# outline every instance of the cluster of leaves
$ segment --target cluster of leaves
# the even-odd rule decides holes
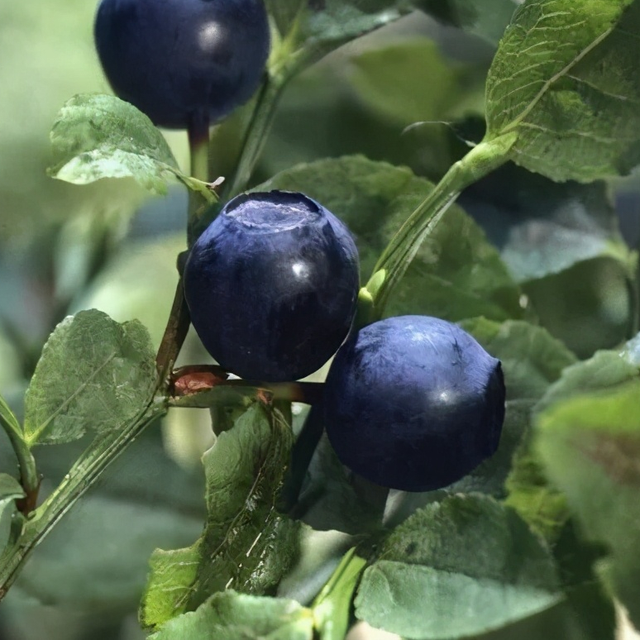
[[[20,480],[0,474],[0,505],[12,521],[0,567],[2,594],[12,584],[32,550],[120,452],[171,405],[230,407],[231,422],[203,457],[207,513],[202,533],[191,546],[154,552],[139,617],[154,639],[274,637],[282,640],[343,639],[354,617],[407,638],[442,640],[517,628],[518,621],[552,620],[559,637],[606,640],[615,636],[614,597],[626,608],[634,625],[640,628],[640,506],[640,354],[637,258],[620,237],[604,179],[626,173],[640,162],[640,76],[636,71],[640,9],[639,0],[527,0],[515,10],[511,0],[430,2],[274,0],[268,4],[278,31],[265,87],[241,120],[222,125],[213,141],[236,136],[238,153],[229,163],[222,199],[248,187],[301,191],[320,201],[348,224],[358,243],[371,314],[425,313],[459,322],[503,363],[508,390],[506,422],[498,453],[467,477],[445,489],[423,494],[394,494],[384,500],[344,472],[324,438],[313,455],[299,497],[281,509],[290,458],[299,454],[284,407],[255,389],[176,400],[157,371],[152,342],[139,322],[120,324],[98,311],[81,312],[59,324],[46,344],[26,395],[23,422],[1,400],[0,417],[20,463]],[[354,154],[300,164],[271,175],[266,140],[284,90],[294,75],[336,48],[417,8],[498,46],[486,82],[486,125],[469,118],[453,128],[474,145],[450,143],[451,167],[427,163],[429,180],[404,167]],[[209,193],[206,184],[183,173],[164,139],[143,114],[110,95],[78,95],[65,105],[51,133],[56,159],[50,175],[77,184],[128,176],[158,194],[176,177],[200,198]],[[91,432],[87,447],[48,498],[36,508],[39,480],[32,449],[37,445],[70,443]],[[334,550],[323,563],[336,569],[322,588],[307,567],[303,541],[329,529],[343,531],[351,548],[337,565]],[[623,310],[621,322],[598,325],[586,339],[579,335],[597,314],[586,312],[603,287],[617,287]],[[379,107],[400,124],[414,114],[390,101]],[[356,62],[361,70],[380,62],[386,52],[364,52]],[[362,91],[384,97],[384,88],[363,80]],[[214,205],[195,224],[202,227],[216,212]],[[558,319],[565,308],[576,316],[564,325]],[[251,175],[264,175],[263,184],[249,183]],[[589,289],[589,278],[607,281]]]

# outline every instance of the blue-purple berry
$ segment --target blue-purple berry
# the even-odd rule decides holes
[[[335,357],[326,381],[324,398],[326,431],[332,445],[342,463],[369,481],[390,488],[409,491],[426,491],[444,487],[462,478],[494,453],[498,446],[505,413],[505,387],[500,362],[488,354],[473,337],[456,325],[446,321],[426,316],[399,316],[373,323],[351,336]]]
[[[144,112],[156,125],[169,128],[187,128],[191,119],[217,121],[248,100],[257,89],[263,76],[270,46],[270,35],[268,17],[262,0],[102,0],[98,8],[94,27],[95,43],[105,73],[116,94]]]
[[[359,284],[358,252],[350,233],[344,224],[320,204],[300,193],[273,191],[238,196],[229,202],[193,246],[184,269],[185,296],[190,310],[192,322],[206,349],[221,366],[243,378],[273,382],[297,380],[316,371],[333,355],[347,336],[355,313]]]

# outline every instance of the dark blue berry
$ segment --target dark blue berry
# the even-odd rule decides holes
[[[334,354],[347,335],[355,312],[359,283],[358,253],[353,239],[344,224],[318,203],[299,193],[273,191],[238,196],[229,202],[192,248],[184,272],[185,293],[193,324],[205,347],[221,366],[243,378],[275,382],[299,379],[317,370]]]
[[[371,482],[390,488],[411,491],[425,491],[444,487],[463,477],[495,452],[498,446],[505,412],[505,389],[500,362],[491,356],[467,333],[455,324],[426,316],[402,316],[387,319],[371,324],[350,337],[334,359],[325,386],[325,419],[328,438],[342,463]]]
[[[192,118],[208,117],[214,123],[248,100],[256,90],[263,75],[270,45],[268,17],[262,0],[102,0],[98,8],[94,30],[96,46],[104,71],[116,94],[144,112],[156,125],[171,128],[186,128]]]

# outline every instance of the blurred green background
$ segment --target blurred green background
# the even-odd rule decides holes
[[[45,172],[50,160],[48,133],[61,105],[75,93],[109,91],[93,48],[92,25],[96,2],[77,0],[0,3],[0,391],[19,414],[23,394],[47,335],[67,313],[96,306],[120,321],[137,317],[148,327],[156,344],[160,340],[176,284],[175,257],[184,247],[186,193],[177,185],[166,198],[151,198],[130,180],[106,181],[80,188],[48,178]],[[203,511],[199,455],[212,440],[206,412],[173,413],[165,423],[149,430],[39,548],[0,610],[0,638],[10,640],[136,639],[141,636],[136,619],[137,604],[144,584],[148,557],[155,547],[173,548],[189,544],[200,534]],[[466,121],[459,134],[471,140],[482,134],[474,124],[482,114],[484,81],[496,43],[438,23],[420,12],[344,47],[297,78],[287,89],[253,183],[258,183],[298,163],[356,153],[397,164],[409,165],[416,173],[436,181],[466,148],[458,135],[440,122]],[[520,278],[543,323],[581,356],[618,343],[628,334],[631,302],[626,279],[617,262],[596,248],[570,267],[580,273],[549,269],[540,277],[529,274]],[[582,210],[591,206],[608,211],[603,226],[615,224],[615,216],[601,193],[587,196],[561,189],[541,211],[524,205],[533,177],[510,167],[504,173],[464,195],[462,203],[480,222],[508,260],[518,248],[517,233],[532,233],[531,219],[546,224],[548,210]],[[627,241],[634,246],[640,234],[637,179],[616,183],[615,193]],[[35,452],[45,476],[44,493],[57,483],[86,442]],[[239,113],[214,134],[213,166],[223,173],[238,142],[243,113]],[[186,136],[180,131],[166,134],[179,162],[187,169]],[[185,361],[202,362],[208,357],[191,335],[182,357]],[[4,438],[0,438],[1,469],[14,472],[17,467]],[[580,629],[565,621],[560,638],[582,638]],[[520,626],[501,638],[525,636]],[[538,630],[546,626],[545,617],[533,623]]]

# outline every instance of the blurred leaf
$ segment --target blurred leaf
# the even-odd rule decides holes
[[[124,322],[135,318],[144,324],[148,329],[154,345],[159,345],[164,331],[173,300],[178,279],[176,260],[179,253],[187,248],[184,232],[151,240],[127,244],[119,253],[113,256],[83,295],[74,302],[73,309],[94,308],[100,309],[119,322]]]
[[[405,36],[392,38],[382,32],[359,41],[357,46],[344,47],[298,76],[287,86],[275,116],[272,133],[260,163],[260,176],[266,179],[301,162],[359,153],[371,159],[414,168],[420,175],[441,176],[454,160],[447,128],[439,123],[457,118],[468,112],[480,113],[484,107],[484,80],[486,69],[483,60],[462,63],[445,58],[429,39]],[[404,127],[423,121],[438,123],[415,126],[403,134]],[[378,77],[393,83],[388,89]],[[414,16],[413,22],[420,24],[420,16]]]
[[[598,564],[598,571],[620,601],[625,606],[634,625],[640,628],[640,601],[638,587],[640,580],[640,504],[637,497],[640,487],[640,379],[636,378],[597,393],[578,395],[558,402],[546,408],[537,418],[537,446],[551,480],[565,493],[569,504],[578,519],[587,538],[607,545],[610,555]]]
[[[80,438],[89,430],[99,433],[115,430],[123,423],[144,413],[153,397],[157,384],[157,377],[154,354],[146,329],[136,321],[120,325],[101,312],[92,309],[69,317],[57,326],[45,346],[25,398],[25,438],[29,445],[65,443]]]
[[[182,544],[196,533],[201,526],[201,517],[173,506],[139,502],[126,497],[118,498],[100,495],[85,499],[78,508],[73,510],[51,534],[34,555],[16,585],[20,589],[15,595],[14,606],[18,604],[21,593],[46,605],[70,609],[96,617],[113,617],[134,611],[144,585],[148,558],[156,544]]]
[[[179,638],[193,640],[246,640],[262,638],[272,640],[312,640],[314,620],[311,611],[292,600],[265,598],[239,594],[232,590],[216,593],[193,613],[184,614],[170,621],[157,633],[150,636],[150,640],[175,640]]]
[[[574,520],[569,520],[563,529],[554,547],[554,555],[558,563],[561,579],[567,599],[565,604],[575,615],[577,622],[581,626],[585,640],[614,640],[617,626],[615,609],[611,594],[607,593],[605,586],[594,572],[594,564],[603,554],[603,549],[580,540]]]
[[[384,505],[377,505],[369,501],[364,488],[356,486],[353,481],[353,477],[342,465],[324,433],[315,451],[307,472],[307,476],[293,514],[315,530],[321,531],[336,530],[354,535],[373,532],[381,528]]]
[[[560,184],[509,163],[469,188],[462,194],[459,203],[486,231],[489,237],[498,248],[514,279],[521,283],[542,278],[562,271],[577,263],[595,258],[608,256],[618,260],[626,269],[630,263],[630,252],[618,229],[618,219],[612,204],[606,183],[581,184],[571,181]]]
[[[632,320],[631,267],[609,257],[601,257],[578,263],[560,273],[526,283],[523,287],[529,307],[535,311],[540,323],[553,335],[561,340],[580,358],[589,358],[597,349],[611,349],[629,337]]]
[[[144,114],[130,104],[114,96],[81,94],[71,99],[63,106],[51,132],[51,141],[56,162],[49,171],[50,176],[76,184],[87,184],[103,178],[114,178],[131,177],[153,193],[166,194],[169,177],[183,177],[168,145],[161,133]]]
[[[210,594],[232,588],[253,594],[261,594],[277,584],[289,567],[297,551],[297,524],[279,515],[275,508],[292,442],[291,432],[276,415],[257,403],[246,411],[231,430],[221,433],[215,444],[204,456],[207,491],[206,498],[208,516],[203,535],[194,547],[176,552],[156,550],[152,557],[152,571],[141,610],[141,620],[146,627],[156,627],[185,611],[196,609]],[[186,559],[197,564],[195,569],[186,567],[177,572],[175,565]]]
[[[503,34],[506,27],[510,22],[517,5],[516,0],[414,0],[414,4],[420,9],[431,15],[438,20],[450,25],[457,27],[483,38],[493,44],[497,45]]]
[[[517,11],[500,44],[487,80],[487,139],[493,139],[512,131],[518,132],[518,139],[510,152],[512,159],[523,166],[558,181],[573,180],[588,182],[610,175],[627,174],[640,160],[640,84],[636,62],[640,54],[640,41],[634,36],[640,28],[640,3],[636,0],[592,0],[588,3],[569,0],[528,0]]]
[[[51,239],[51,225],[82,212],[117,211],[130,215],[145,192],[131,180],[102,182],[82,189],[46,177],[46,168],[52,159],[48,135],[61,104],[75,93],[109,90],[100,69],[93,41],[92,25],[96,6],[83,0],[60,0],[55,10],[47,0],[33,0],[27,3],[0,3],[0,86],[5,87],[0,94],[0,197],[2,208],[0,215],[0,243],[5,258],[5,250],[18,251],[41,238]]]
[[[270,15],[274,20],[282,37],[286,36],[289,32],[297,15],[301,9],[307,2],[307,0],[265,0],[265,4]]]
[[[24,491],[19,482],[11,476],[5,473],[0,473],[0,518],[1,518],[7,506],[8,506],[14,501],[25,497]]]
[[[457,495],[428,506],[415,514],[393,532],[383,545],[378,560],[365,571],[356,598],[356,616],[374,626],[413,639],[449,639],[466,637],[495,629],[553,606],[562,599],[553,559],[548,550],[513,510],[504,507],[488,497]]]
[[[459,208],[452,207],[441,222],[423,244],[405,276],[393,293],[387,308],[388,315],[398,315],[402,313],[423,313],[453,320],[483,315],[498,320],[522,316],[518,289],[509,276],[495,249],[487,241],[481,229]],[[397,230],[433,187],[428,181],[415,177],[409,170],[355,156],[303,164],[281,173],[257,189],[283,189],[303,192],[318,200],[347,224],[354,235],[360,254],[362,280],[366,281],[380,254]]]
[[[4,334],[0,328],[0,391],[4,391],[6,387],[15,384],[22,377],[18,355],[12,345],[5,337]]]
[[[104,626],[117,625],[124,616],[135,616],[145,584],[149,557],[157,546],[175,547],[189,544],[201,533],[204,514],[203,494],[205,482],[200,473],[187,472],[171,461],[165,452],[159,429],[151,427],[144,432],[105,472],[101,480],[73,508],[38,546],[2,604],[2,632],[6,631],[4,623],[15,620],[20,630],[15,637],[27,640],[49,639],[54,640],[113,639],[117,634],[102,635]],[[66,475],[73,463],[91,442],[91,437],[60,447],[43,447],[38,450],[38,468],[43,476],[41,493],[45,498]],[[63,617],[62,623],[51,621],[52,628],[45,628],[53,613]],[[75,633],[70,630],[71,623],[79,628]]]
[[[303,36],[306,41],[306,47],[312,51],[312,59],[321,57],[330,51],[360,36],[390,23],[413,10],[413,8],[407,0],[308,0],[308,8],[302,29]]]
[[[464,108],[464,98],[474,97],[473,85],[483,86],[483,79],[476,68],[453,63],[444,58],[435,42],[422,38],[405,38],[401,40],[363,50],[359,49],[348,57],[348,80],[351,90],[357,91],[359,100],[365,101],[369,109],[388,122],[401,126],[407,126],[417,121],[436,120],[451,116]]]
[[[564,370],[559,380],[544,395],[536,407],[537,412],[541,411],[560,400],[564,400],[587,393],[597,393],[617,386],[640,376],[640,363],[636,362],[634,358],[637,337],[626,345],[623,349],[615,351],[600,351],[596,353],[588,360],[575,363]]]
[[[87,214],[75,216],[63,224],[56,239],[53,260],[55,291],[56,300],[63,304],[67,303],[86,287],[103,268],[111,253],[126,234],[128,218],[121,213],[91,211]]]
[[[460,322],[463,329],[471,333],[490,354],[501,360],[504,373],[508,399],[539,399],[545,393],[549,386],[559,378],[565,368],[576,363],[577,359],[560,341],[554,338],[543,328],[521,321],[507,321],[501,324],[481,318]]]

